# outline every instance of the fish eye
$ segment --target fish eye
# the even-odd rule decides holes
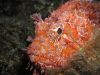
[[[58,28],[57,33],[60,34],[62,33],[62,29],[60,28]]]

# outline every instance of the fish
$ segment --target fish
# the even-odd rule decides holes
[[[71,60],[77,52],[78,52],[85,48],[88,44],[89,41],[90,43],[92,39],[93,40],[95,36],[95,30],[96,32],[99,28],[100,30],[100,3],[95,3],[87,1],[74,0],[70,0],[63,4],[51,13],[51,15],[43,20],[40,18],[42,17],[37,14],[33,14],[31,17],[36,20],[35,25],[36,23],[35,30],[35,37],[32,41],[32,42],[27,48],[27,53],[32,63],[33,62],[40,64],[41,67],[46,68],[59,68],[64,67],[69,65]]]

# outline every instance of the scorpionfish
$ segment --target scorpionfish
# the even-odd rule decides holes
[[[69,63],[76,53],[80,51],[83,48],[92,40],[95,35],[95,30],[99,29],[100,25],[100,3],[95,3],[87,1],[83,1],[73,0],[72,1],[68,1],[64,4],[59,7],[59,8],[52,12],[50,16],[49,17],[44,19],[45,20],[40,19],[39,22],[36,23],[35,32],[35,37],[32,41],[28,48],[27,53],[29,56],[31,61],[37,63],[38,63],[42,66],[40,67],[51,68],[56,68],[63,67],[69,65]]]

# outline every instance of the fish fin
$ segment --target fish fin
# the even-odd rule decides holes
[[[30,42],[34,41],[33,40],[32,36],[28,36],[26,40],[26,41]]]
[[[31,18],[37,22],[43,21],[42,20],[42,18],[40,13],[35,13],[31,15]]]

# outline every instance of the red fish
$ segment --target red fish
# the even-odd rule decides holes
[[[38,63],[42,66],[40,67],[51,68],[58,68],[66,66],[64,65],[68,66],[69,64],[69,63],[74,56],[74,54],[78,52],[83,48],[92,40],[93,40],[94,34],[95,34],[95,30],[99,28],[100,24],[100,4],[98,3],[94,3],[86,1],[82,1],[82,2],[73,0],[73,1],[66,2],[66,3],[61,6],[56,10],[52,12],[50,17],[46,18],[44,21],[39,18],[38,19],[36,15],[34,18],[34,14],[33,17],[34,19],[35,17],[37,21],[38,20],[37,24],[35,29],[36,33],[35,37],[32,42],[29,46],[27,52],[28,55],[29,53],[30,60],[33,62]]]

